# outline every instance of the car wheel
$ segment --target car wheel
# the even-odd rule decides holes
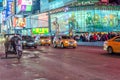
[[[41,42],[39,45],[42,46]]]
[[[64,44],[62,42],[61,47],[64,48]]]
[[[108,49],[107,50],[109,54],[113,54],[113,50],[112,47],[108,47]]]
[[[18,55],[17,53],[18,59],[20,59],[22,55],[22,51],[18,51]]]
[[[8,54],[9,53],[5,52],[5,57],[8,58]]]
[[[35,50],[37,47],[38,46],[34,46]]]
[[[25,49],[25,46],[22,46],[23,49]]]
[[[53,47],[56,48],[57,47],[56,43],[53,43]]]
[[[77,47],[72,47],[75,49]]]

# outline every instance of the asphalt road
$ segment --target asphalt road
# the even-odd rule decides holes
[[[120,55],[118,54],[112,55],[108,54],[100,47],[92,47],[78,46],[78,48],[74,49],[70,48],[64,49],[57,48],[57,49],[47,46],[43,46],[36,49],[32,48],[30,49],[26,49],[23,51],[23,55],[19,63],[18,59],[17,61],[16,55],[9,55],[9,57],[10,58],[6,59],[4,53],[4,48],[2,47],[0,47],[1,52],[0,55],[0,80],[120,80],[120,59]]]

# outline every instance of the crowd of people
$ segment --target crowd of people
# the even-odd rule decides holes
[[[88,42],[101,41],[105,41],[112,38],[116,36],[120,36],[120,33],[112,32],[105,33],[101,32],[97,33],[99,32],[95,33],[83,33],[79,35],[75,35],[74,38],[75,40],[83,42]]]

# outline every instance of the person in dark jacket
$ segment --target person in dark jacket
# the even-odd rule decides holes
[[[16,45],[17,45],[19,40],[21,40],[20,36],[16,34],[14,34],[14,35],[11,39],[11,44],[15,52],[16,52]]]

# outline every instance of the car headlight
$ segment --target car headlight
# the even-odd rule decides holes
[[[65,41],[65,43],[68,43],[68,41]]]
[[[76,43],[77,43],[77,41],[73,42]]]
[[[23,41],[23,44],[27,43],[25,42],[27,41]]]
[[[108,44],[108,42],[106,40],[104,43],[104,46]]]
[[[45,40],[40,40],[43,42]]]

